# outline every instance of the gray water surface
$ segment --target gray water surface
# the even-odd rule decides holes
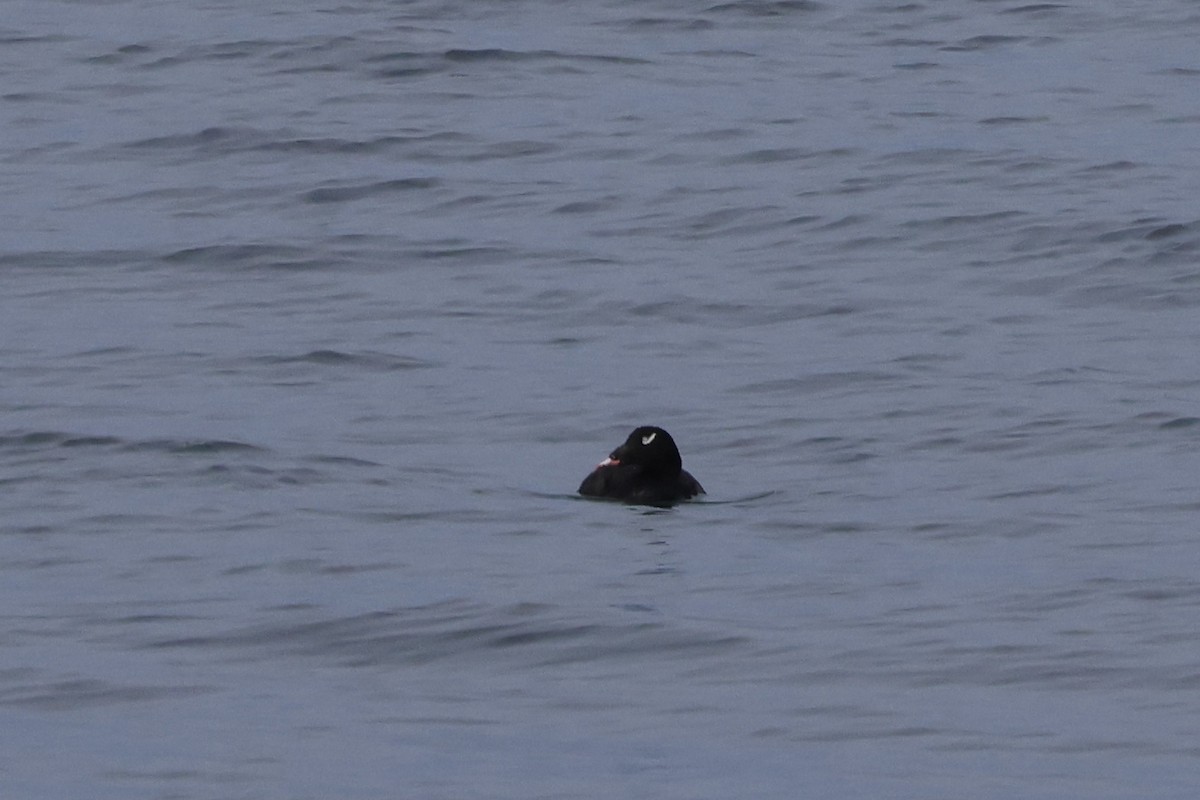
[[[1200,415],[1197,334],[1200,316],[1200,13],[1191,2],[1086,3],[538,2],[157,3],[11,1],[0,21],[0,791],[4,798],[1049,798],[1189,798],[1200,784]],[[667,511],[585,501],[573,495],[581,478],[639,423],[667,426],[708,497]]]

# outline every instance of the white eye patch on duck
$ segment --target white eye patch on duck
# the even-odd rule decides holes
[[[656,432],[652,432],[647,435],[641,438],[642,445],[647,446],[653,442],[656,437]]]

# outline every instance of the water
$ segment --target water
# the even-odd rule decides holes
[[[1189,2],[1125,3],[496,2],[180,4],[10,1],[0,27],[0,189],[0,609],[0,794],[16,798],[581,798],[602,797],[1191,798],[1200,779],[1197,373],[1200,16]],[[592,465],[641,423],[667,426],[709,498],[665,512],[583,501],[572,493]]]

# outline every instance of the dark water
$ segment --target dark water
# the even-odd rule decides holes
[[[1192,798],[1200,781],[1200,412],[1197,352],[1200,300],[1200,12],[1193,3],[431,2],[276,3],[13,2],[0,20],[0,598],[0,794],[7,798]],[[642,422],[667,426],[709,498],[665,512],[582,501],[571,494],[592,465]]]

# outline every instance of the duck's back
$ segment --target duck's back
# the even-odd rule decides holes
[[[679,502],[705,493],[704,489],[692,475],[683,469],[674,479],[661,480],[647,474],[642,467],[635,465],[613,465],[598,467],[584,479],[578,490],[581,495],[619,500],[632,503],[658,504]]]

